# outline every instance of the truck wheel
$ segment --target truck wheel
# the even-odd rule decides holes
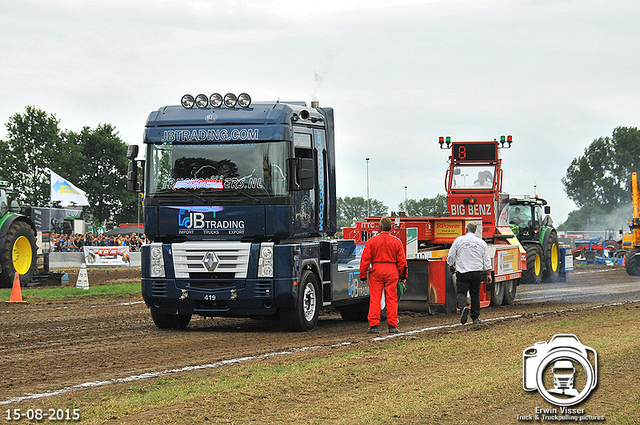
[[[0,287],[12,287],[16,271],[20,276],[21,287],[30,282],[35,272],[37,253],[37,249],[35,239],[35,235],[32,229],[27,223],[19,221],[14,221],[11,225],[6,235],[4,244],[0,253],[0,263],[2,267],[2,273],[0,277]]]
[[[185,329],[190,321],[192,315],[188,314],[162,314],[151,311],[151,315],[154,323],[158,328],[163,329]]]
[[[457,314],[457,299],[456,297],[457,283],[456,275],[450,272],[449,268],[445,263],[446,273],[445,301],[445,310],[446,314]]]
[[[555,231],[552,231],[547,241],[544,251],[544,263],[545,267],[543,273],[543,279],[547,282],[554,282],[558,281],[560,260],[560,253],[557,234]]]
[[[511,305],[515,299],[518,281],[514,279],[512,279],[504,282],[504,292],[503,305]]]
[[[625,268],[628,275],[633,276],[640,276],[640,249],[635,248],[628,251],[625,256]]]
[[[312,331],[315,327],[318,321],[320,305],[319,288],[318,281],[314,273],[309,270],[305,270],[302,274],[298,284],[298,294],[295,308],[283,310],[282,315],[286,328],[291,331]]]
[[[505,291],[505,282],[493,282],[493,290],[491,294],[491,300],[490,305],[494,306],[498,306],[502,305],[504,299]]]
[[[337,309],[340,313],[344,321],[361,322],[367,322],[368,318],[369,302],[363,303],[351,304],[339,307]]]
[[[542,256],[542,248],[536,244],[527,244],[525,247],[526,251],[527,269],[523,271],[521,283],[526,284],[539,284],[542,280],[542,271],[543,267]]]

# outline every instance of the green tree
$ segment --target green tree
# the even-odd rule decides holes
[[[599,205],[605,212],[610,211],[620,203],[628,203],[630,199],[631,173],[638,170],[640,163],[640,133],[637,128],[618,127],[613,132],[612,137],[601,137],[597,139],[586,148],[583,155],[574,159],[567,170],[566,176],[562,179],[567,195],[580,207],[591,205]]]
[[[566,221],[558,229],[577,230],[595,229],[595,226],[610,227],[609,218],[620,215],[619,211],[624,211],[631,200],[631,173],[640,171],[640,133],[636,127],[617,127],[613,132],[611,137],[601,137],[595,140],[584,150],[584,154],[574,159],[567,170],[567,174],[562,180],[566,194],[581,208],[570,213]]]
[[[350,227],[354,221],[361,221],[367,217],[367,200],[362,197],[339,197],[337,200],[337,210],[338,224],[340,228],[346,227]],[[375,199],[370,199],[369,210],[370,208],[370,216],[375,217],[380,217],[388,214],[388,207],[383,204],[382,202]]]
[[[444,216],[448,214],[446,196],[439,194],[432,198],[424,198],[419,200],[409,199],[399,204],[398,208],[402,211],[404,211],[408,217],[425,217]]]
[[[16,192],[16,200],[21,203],[41,206],[48,205],[50,200],[50,175],[49,170],[72,170],[78,166],[76,147],[63,136],[59,128],[59,121],[54,114],[50,115],[32,106],[26,106],[24,114],[17,113],[11,116],[6,126],[8,134],[7,140],[0,141],[0,156],[3,162],[0,172],[0,177],[10,183]],[[61,174],[67,179],[69,174],[65,172]]]
[[[127,144],[122,141],[113,125],[107,124],[100,124],[94,130],[86,126],[80,133],[68,132],[66,137],[80,148],[82,158],[80,172],[78,179],[78,186],[86,192],[90,205],[85,209],[93,218],[94,224],[114,224],[122,222],[137,222],[136,194],[126,192],[126,179],[128,162],[126,158]]]

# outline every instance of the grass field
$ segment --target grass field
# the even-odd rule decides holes
[[[536,392],[525,392],[522,387],[522,354],[524,349],[538,341],[549,341],[554,334],[573,333],[584,343],[598,352],[598,386],[587,400],[578,406],[588,415],[603,416],[607,423],[640,424],[640,304],[599,308],[587,313],[572,312],[494,323],[489,325],[459,327],[444,333],[427,332],[380,342],[367,339],[339,347],[326,347],[295,354],[270,357],[173,376],[70,392],[61,396],[45,398],[37,403],[44,408],[79,408],[83,423],[228,424],[504,424],[522,423],[516,416],[535,414],[536,408],[553,408]]]
[[[87,289],[83,289],[74,287],[55,287],[33,288],[25,288],[21,289],[22,295],[24,301],[42,301],[59,299],[69,297],[84,297],[88,296],[132,294],[140,293],[141,290],[139,282],[134,284],[119,284],[109,285],[91,286]],[[12,289],[0,289],[0,300],[7,301],[10,299]]]

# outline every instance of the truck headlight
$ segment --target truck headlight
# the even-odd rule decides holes
[[[271,242],[267,243],[262,243],[260,249],[260,253],[258,261],[258,277],[273,277],[274,269],[273,267],[274,263],[273,259],[274,255],[274,244]]]
[[[150,247],[151,267],[151,278],[165,277],[165,271],[164,264],[163,251],[162,244],[152,243]]]

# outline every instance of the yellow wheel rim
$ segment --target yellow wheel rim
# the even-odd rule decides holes
[[[13,247],[12,256],[13,265],[15,270],[21,275],[25,275],[30,269],[32,261],[32,252],[31,245],[28,239],[24,236],[20,236],[14,243]]]
[[[540,255],[536,255],[535,258],[535,272],[536,276],[540,275],[542,267],[542,264]]]
[[[559,262],[558,247],[556,244],[553,244],[551,250],[551,267],[553,272],[557,271]]]

